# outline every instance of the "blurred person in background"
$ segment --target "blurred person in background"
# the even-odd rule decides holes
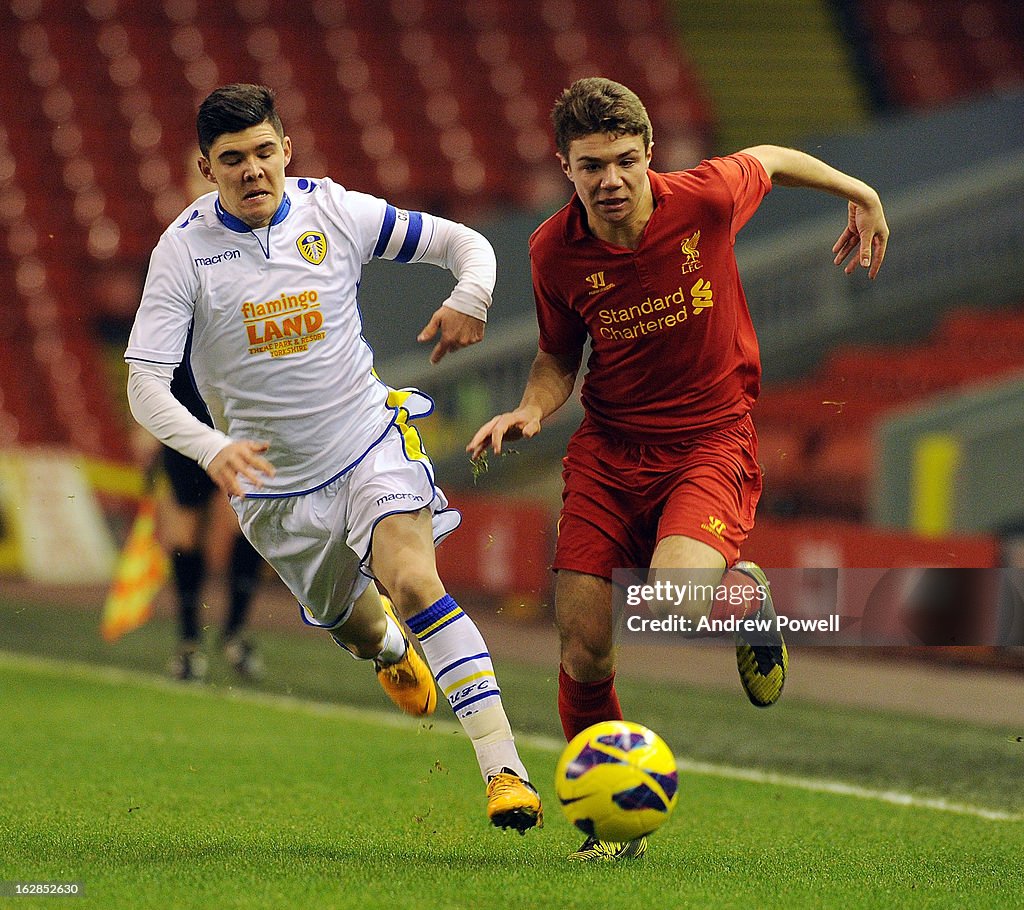
[[[277,572],[299,602],[304,621],[324,630],[355,657],[372,663],[382,687],[399,707],[413,715],[429,715],[436,704],[435,678],[472,743],[486,787],[487,815],[494,826],[524,831],[542,824],[542,805],[516,749],[487,647],[475,624],[447,592],[437,574],[434,548],[461,520],[434,481],[433,468],[410,421],[430,411],[432,403],[416,390],[391,390],[375,374],[356,299],[363,264],[374,258],[441,265],[456,277],[456,286],[419,335],[420,342],[436,339],[431,361],[482,339],[495,278],[494,252],[484,237],[464,226],[426,213],[400,210],[381,199],[348,190],[329,178],[286,178],[293,148],[274,107],[273,93],[264,86],[234,84],[217,89],[203,101],[197,115],[201,173],[216,190],[187,208],[164,233],[155,250],[125,356],[129,364],[128,397],[134,417],[159,440],[199,463],[229,499],[245,536]],[[174,370],[183,362],[190,337],[190,375],[214,426],[203,423],[176,399],[170,388]],[[426,657],[425,664],[412,643],[417,635]],[[374,582],[381,582],[391,599],[380,596]],[[403,301],[394,301],[399,325]]]
[[[208,661],[202,646],[202,629],[200,623],[200,601],[207,576],[207,553],[210,537],[227,526],[232,540],[227,582],[228,602],[219,644],[225,658],[239,676],[248,681],[261,679],[263,672],[263,661],[251,638],[244,634],[251,603],[258,582],[262,559],[238,528],[237,521],[209,475],[194,461],[168,446],[160,445],[160,455],[170,490],[160,509],[160,538],[170,553],[176,601],[180,641],[179,647],[170,664],[170,676],[181,681],[202,681],[207,677]],[[212,426],[204,405],[193,386],[186,365],[188,359],[186,347],[185,361],[174,370],[170,388],[175,397],[196,418]],[[228,513],[228,522],[222,521],[224,512]]]
[[[503,441],[535,436],[572,393],[587,341],[592,347],[582,394],[585,417],[569,444],[563,464],[564,487],[555,558],[555,612],[562,647],[557,706],[567,740],[594,723],[623,717],[614,685],[615,665],[612,573],[617,568],[645,567],[653,579],[684,571],[702,591],[671,607],[695,630],[701,620],[759,620],[761,633],[736,632],[736,657],[742,685],[753,705],[768,708],[781,696],[789,661],[762,569],[738,557],[752,525],[762,482],[750,410],[761,386],[758,344],[740,283],[733,249],[737,233],[775,184],[820,189],[848,200],[847,224],[832,250],[849,275],[860,265],[874,278],[882,263],[889,234],[878,194],[869,186],[797,150],[764,145],[705,162],[686,172],[661,174],[651,170],[652,126],[641,100],[626,87],[601,77],[578,80],[560,96],[552,112],[558,160],[576,192],[568,204],[538,228],[529,243],[540,334],[539,347],[519,407],[484,424],[466,448],[475,460],[490,448],[499,455]],[[637,858],[646,851],[646,838],[615,844],[590,837],[571,858],[587,861]],[[657,613],[670,605],[651,603]]]

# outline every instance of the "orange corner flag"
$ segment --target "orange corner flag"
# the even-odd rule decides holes
[[[138,512],[127,540],[121,552],[112,586],[105,602],[100,631],[104,639],[113,642],[122,635],[143,625],[151,617],[153,600],[168,577],[168,560],[155,535],[156,507],[154,497],[146,495],[141,499]]]

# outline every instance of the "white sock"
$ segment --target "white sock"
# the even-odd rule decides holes
[[[472,619],[464,613],[451,596],[447,594],[433,605],[408,620],[409,626],[419,639],[434,677],[473,744],[484,780],[507,767],[526,780],[527,773],[515,747],[513,735],[501,701],[500,692],[486,644]]]
[[[378,654],[372,659],[382,666],[388,666],[398,662],[406,654],[407,642],[400,628],[390,616],[385,614],[387,624],[381,648]],[[335,642],[355,657],[350,648],[332,633]]]
[[[482,774],[485,780],[507,768],[525,780],[528,776],[515,748],[513,733],[501,703],[465,715],[459,719],[473,743]]]

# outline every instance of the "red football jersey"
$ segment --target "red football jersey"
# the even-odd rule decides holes
[[[540,334],[539,349],[556,356],[578,357],[589,335],[592,348],[581,396],[589,419],[609,431],[636,442],[674,442],[733,423],[749,411],[759,392],[761,371],[758,345],[741,285],[734,253],[735,236],[771,189],[770,179],[757,158],[741,153],[705,161],[689,171],[663,174],[648,170],[655,207],[636,251],[605,243],[589,231],[584,207],[577,196],[534,231],[529,244]]]

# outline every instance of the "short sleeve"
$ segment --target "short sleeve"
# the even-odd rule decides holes
[[[378,239],[387,202],[369,194],[349,190],[328,178],[322,178],[317,190],[321,195],[319,205],[326,215],[351,237],[363,263],[370,262]]]
[[[364,263],[376,258],[402,262],[415,262],[421,259],[433,238],[436,226],[435,218],[427,213],[399,208],[375,196],[355,191],[344,191],[335,184],[331,184],[330,191],[334,196],[340,189],[343,194],[340,203],[354,226],[358,245]]]
[[[531,257],[531,266],[539,332],[539,348],[548,354],[561,357],[575,357],[580,354],[585,344],[588,333],[586,325],[581,316],[567,306],[564,300],[543,281],[540,268],[535,258]]]
[[[738,232],[752,216],[772,187],[770,179],[760,162],[754,156],[744,153],[737,153],[729,156],[711,159],[706,163],[725,181],[733,200],[733,208],[730,226],[730,240],[734,243]]]
[[[181,245],[168,230],[161,238],[152,254],[140,305],[133,325],[125,355],[125,360],[175,365],[181,362],[189,328],[193,318],[198,286],[193,265]]]

